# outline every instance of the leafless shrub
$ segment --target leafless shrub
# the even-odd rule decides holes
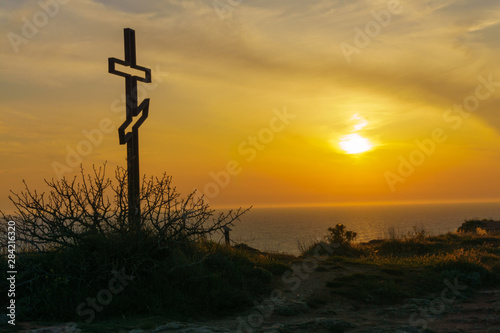
[[[128,224],[127,173],[122,167],[116,167],[114,181],[105,176],[106,165],[96,168],[94,165],[92,174],[85,174],[82,166],[79,176],[67,179],[45,181],[48,188],[47,192],[32,191],[23,180],[25,188],[19,193],[12,192],[9,198],[15,207],[14,214],[8,214],[0,210],[0,215],[5,221],[16,220],[16,230],[18,243],[22,251],[44,251],[55,248],[84,244],[92,236],[106,236],[111,234],[121,236],[130,236],[133,231]],[[230,225],[249,209],[240,209],[218,214],[205,203],[203,197],[197,198],[194,192],[183,198],[172,184],[172,177],[164,174],[160,177],[143,177],[141,191],[141,208],[140,229],[138,235],[134,232],[133,237],[152,236],[157,240],[159,248],[174,243],[183,243],[205,237]]]

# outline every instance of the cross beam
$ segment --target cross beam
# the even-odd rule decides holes
[[[140,212],[140,186],[138,129],[146,119],[149,113],[149,98],[144,100],[138,105],[137,96],[137,82],[151,83],[151,69],[137,65],[136,58],[135,31],[127,27],[124,31],[124,46],[125,60],[120,60],[116,58],[108,58],[108,72],[125,78],[126,102],[126,118],[124,122],[118,129],[119,139],[120,145],[127,144],[128,201],[128,218],[131,231],[139,231],[141,227]],[[144,76],[133,75],[116,69],[116,64],[138,71],[143,72]],[[131,131],[126,132],[127,128],[133,123],[135,117],[140,116],[132,127]]]

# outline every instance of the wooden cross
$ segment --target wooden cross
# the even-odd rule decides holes
[[[149,113],[149,98],[144,100],[138,106],[137,95],[137,82],[140,81],[146,83],[151,83],[151,69],[136,65],[135,30],[125,27],[124,32],[125,60],[120,60],[116,58],[108,58],[108,71],[109,73],[125,77],[126,89],[126,119],[118,130],[120,145],[127,144],[127,161],[128,183],[128,214],[129,224],[131,231],[139,231],[141,227],[140,214],[140,188],[139,155],[138,129],[146,119]],[[138,76],[122,71],[116,69],[116,64],[128,67],[128,69],[143,72],[145,76]],[[130,131],[126,132],[127,128],[132,124],[134,120],[140,113],[141,115],[133,125]]]

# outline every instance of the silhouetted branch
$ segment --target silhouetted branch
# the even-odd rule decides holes
[[[69,179],[45,181],[49,191],[40,193],[30,189],[24,180],[24,190],[18,194],[11,191],[9,198],[16,208],[13,216],[0,212],[2,219],[16,221],[17,238],[28,249],[40,251],[63,246],[71,246],[85,243],[94,235],[117,234],[123,236],[129,234],[127,188],[127,172],[119,166],[114,172],[114,181],[105,177],[105,166],[97,168],[94,165],[92,174],[85,175],[83,168],[80,168],[80,175]],[[164,247],[174,243],[184,243],[208,236],[232,224],[249,209],[240,209],[218,214],[204,202],[203,197],[197,199],[194,192],[183,199],[172,184],[172,177],[164,174],[160,177],[144,177],[141,190],[141,231],[156,237],[159,247]]]

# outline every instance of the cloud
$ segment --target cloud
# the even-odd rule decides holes
[[[164,1],[146,1],[124,0],[92,0],[95,2],[103,5],[108,8],[112,11],[118,11],[135,14],[154,13],[159,11],[163,11],[168,8],[169,3]]]
[[[356,113],[368,122],[362,134],[386,138],[393,144],[407,145],[439,124],[443,113],[455,103],[460,103],[478,85],[478,75],[500,77],[495,65],[499,55],[499,4],[495,1],[436,0],[410,1],[401,0],[404,11],[391,17],[391,22],[347,63],[339,45],[343,42],[354,45],[355,28],[364,29],[367,23],[375,20],[372,13],[387,10],[387,0],[318,0],[310,1],[288,0],[244,0],[233,4],[225,19],[221,20],[211,1],[164,0],[160,1],[88,0],[70,2],[15,54],[6,37],[0,41],[0,60],[9,66],[0,66],[1,112],[8,115],[0,129],[11,128],[22,134],[24,123],[30,132],[26,136],[8,132],[4,137],[9,153],[24,147],[40,152],[63,151],[65,146],[77,143],[82,128],[91,128],[103,117],[118,116],[110,111],[110,103],[123,93],[123,81],[107,74],[107,57],[123,58],[123,27],[136,29],[138,63],[171,74],[158,88],[150,92],[152,103],[150,128],[154,142],[165,141],[159,149],[184,153],[177,147],[169,147],[170,141],[181,140],[183,135],[189,136],[189,152],[199,149],[200,165],[215,165],[226,158],[226,152],[265,123],[272,108],[287,106],[299,115],[297,124],[284,142],[315,151],[316,156],[329,154],[330,148],[325,146],[327,136],[352,129],[351,117]],[[40,8],[35,2],[11,1],[0,5],[0,33],[5,36],[10,30],[20,34],[24,17],[30,18]],[[495,96],[483,103],[470,124],[471,130],[487,130],[491,138],[500,127],[500,117],[495,110],[500,97]],[[287,145],[275,149],[291,160]],[[177,133],[181,137],[169,140],[167,133]],[[37,136],[47,138],[35,143]],[[209,157],[210,147],[217,147]]]

